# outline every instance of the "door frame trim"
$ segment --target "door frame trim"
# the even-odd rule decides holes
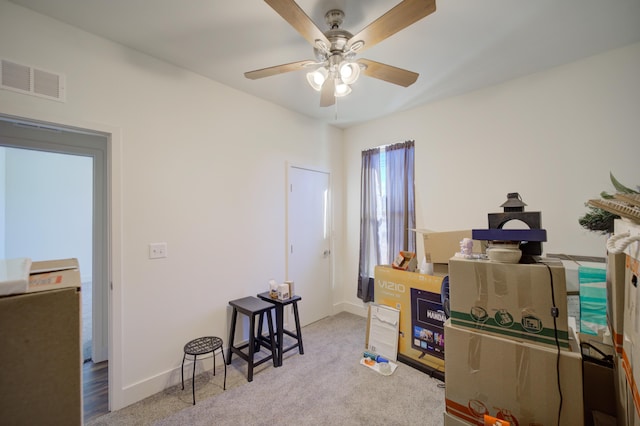
[[[103,135],[107,138],[106,161],[106,226],[105,255],[107,260],[105,264],[108,287],[108,358],[109,362],[108,377],[108,392],[109,410],[114,411],[127,406],[124,396],[122,378],[122,316],[121,290],[122,276],[122,192],[121,187],[122,147],[122,132],[119,127],[76,120],[43,114],[33,114],[33,111],[8,111],[6,106],[0,109],[0,119],[4,121],[15,121],[30,125],[50,127],[69,131]]]
[[[297,164],[292,162],[286,161],[285,166],[285,234],[284,238],[285,260],[285,275],[287,280],[292,279],[289,277],[290,267],[290,252],[289,248],[290,240],[289,236],[290,232],[289,210],[291,177],[290,169],[294,168],[326,174],[328,179],[328,185],[329,195],[327,200],[328,222],[328,229],[329,249],[331,254],[335,253],[333,233],[333,200],[332,177],[331,171],[323,168]],[[334,256],[330,255],[329,279],[330,283],[330,288],[334,289],[334,273],[335,267],[334,260]],[[330,307],[332,315],[335,311],[333,301]]]

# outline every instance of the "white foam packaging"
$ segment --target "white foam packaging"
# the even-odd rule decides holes
[[[15,294],[26,293],[28,289],[30,272],[32,261],[28,258],[15,258],[13,259],[0,259],[0,296]]]

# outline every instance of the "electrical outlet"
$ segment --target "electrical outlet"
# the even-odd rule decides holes
[[[163,242],[161,243],[150,243],[149,246],[149,259],[167,258],[167,243]]]

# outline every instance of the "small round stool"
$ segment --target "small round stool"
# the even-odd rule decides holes
[[[212,353],[213,355],[213,374],[215,377],[215,351],[219,349],[221,350],[225,372],[223,390],[226,390],[226,364],[224,360],[223,342],[221,338],[210,336],[197,338],[188,342],[184,347],[184,353],[181,370],[182,370],[182,390],[184,390],[184,365],[187,355],[193,356],[193,371],[192,382],[193,404],[195,406],[195,375],[197,356]]]

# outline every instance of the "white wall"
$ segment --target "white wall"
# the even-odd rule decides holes
[[[6,217],[2,224],[5,228],[4,249],[4,257],[9,258],[28,257],[35,261],[76,257],[79,262],[83,282],[92,279],[92,158],[10,148],[0,148],[6,158],[6,169],[5,184],[2,188],[2,202],[5,206]]]
[[[548,241],[543,244],[543,252],[605,257],[605,237],[579,227],[578,220],[587,210],[584,203],[604,190],[615,192],[609,178],[610,171],[624,184],[635,187],[640,184],[638,168],[640,151],[640,44],[634,44],[561,67],[418,108],[345,130],[346,195],[346,258],[357,258],[359,239],[359,196],[361,151],[376,146],[415,138],[417,226],[438,231],[487,228],[487,214],[502,211],[501,206],[509,192],[519,192],[527,205],[526,211],[542,211],[542,227],[547,230]],[[344,287],[344,301],[355,306],[361,305],[356,293],[357,262],[346,263],[341,282],[355,284]],[[418,240],[418,255],[421,260],[423,245]]]
[[[285,279],[285,174],[287,162],[332,172],[335,235],[341,235],[342,183],[341,131],[123,47],[88,34],[5,1],[0,1],[0,56],[20,63],[66,74],[67,98],[66,104],[0,90],[0,113],[110,133],[111,159],[113,289],[112,293],[113,335],[110,364],[111,385],[113,390],[112,409],[121,408],[178,382],[183,344],[191,338],[212,334],[227,338],[229,300],[263,291],[269,278]],[[147,259],[149,242],[167,242],[169,257],[158,260]],[[338,259],[341,255],[341,244],[332,251]]]

